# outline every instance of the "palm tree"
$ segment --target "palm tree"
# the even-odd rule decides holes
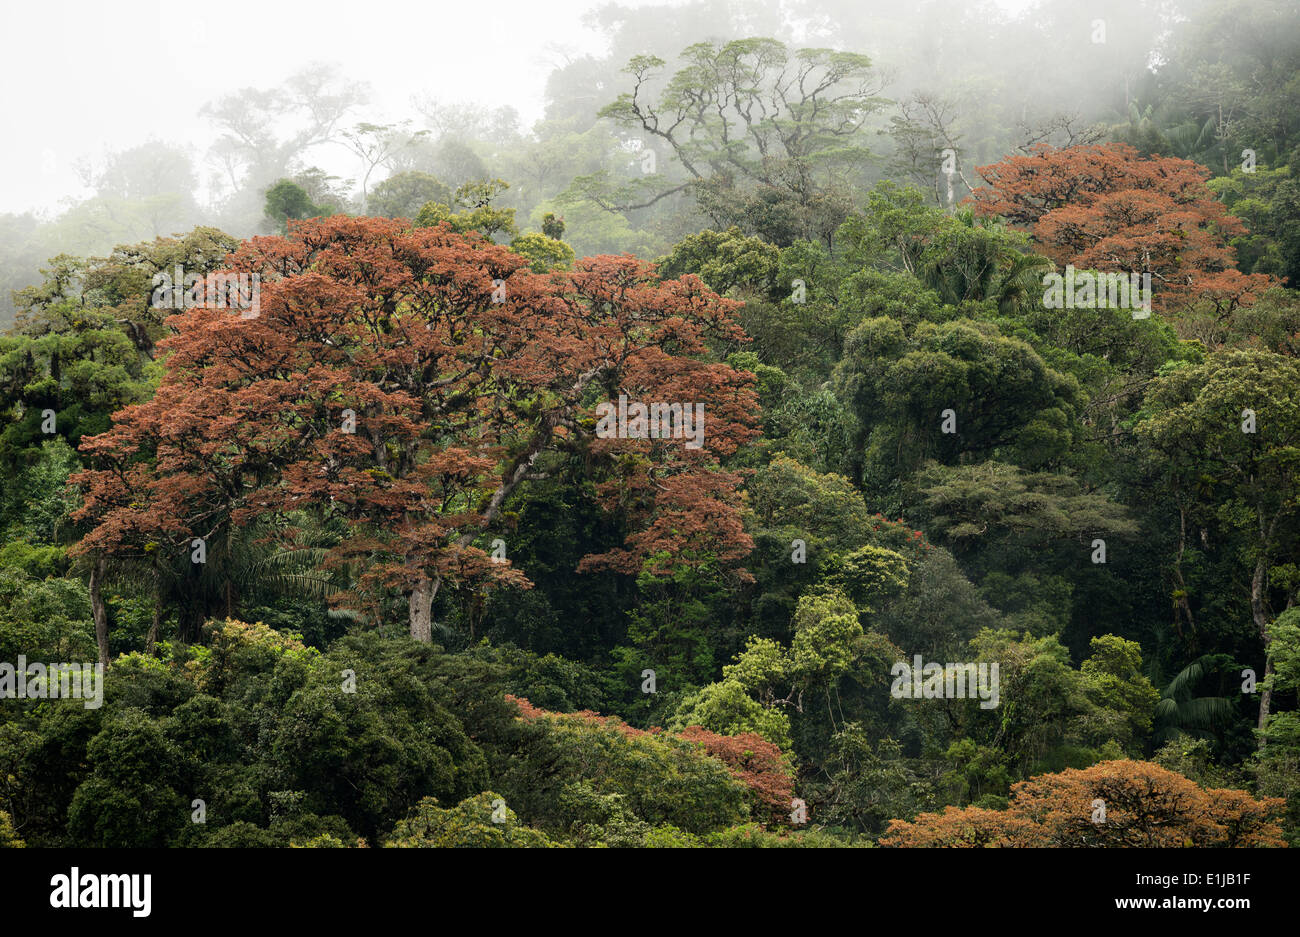
[[[298,529],[289,537],[282,528],[287,520],[261,518],[208,545],[204,564],[192,563],[189,548],[169,550],[155,543],[138,556],[95,556],[85,561],[91,576],[91,596],[101,657],[108,664],[107,611],[100,592],[109,585],[140,595],[153,596],[153,616],[146,640],[146,653],[152,652],[168,608],[177,611],[179,639],[189,644],[198,641],[204,621],[215,614],[234,618],[254,596],[292,596],[324,601],[341,588],[341,575],[319,568],[329,549],[339,541],[338,531],[305,515],[293,517]]]
[[[1015,253],[1003,258],[1004,267],[991,296],[997,300],[999,312],[1009,316],[1018,314],[1027,306],[1035,305],[1043,291],[1043,271],[1055,269],[1053,262],[1044,256],[1031,253]]]
[[[944,221],[947,226],[927,249],[917,267],[918,277],[948,304],[955,305],[965,301],[996,300],[1000,313],[1014,315],[1042,295],[1042,269],[1053,267],[1052,261],[1041,255],[1023,252],[1005,238],[1003,224],[992,218],[978,218],[970,208],[963,208]]]
[[[1155,709],[1155,725],[1154,742],[1158,747],[1182,733],[1200,738],[1215,738],[1217,732],[1231,720],[1234,714],[1233,702],[1225,696],[1193,697],[1195,686],[1208,675],[1232,663],[1231,658],[1221,654],[1207,654],[1188,664],[1167,685]]]

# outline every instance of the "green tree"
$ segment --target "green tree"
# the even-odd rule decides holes
[[[550,848],[556,845],[543,833],[520,824],[517,816],[497,794],[488,791],[466,799],[450,809],[439,807],[436,798],[426,798],[420,801],[407,818],[399,821],[383,845],[398,848]]]
[[[451,189],[431,174],[412,170],[395,173],[377,184],[370,193],[367,203],[368,211],[374,215],[393,218],[415,218],[422,207],[431,201],[449,205],[453,196]]]
[[[1294,391],[1300,384],[1300,366],[1294,359],[1262,351],[1238,351],[1209,355],[1204,363],[1176,368],[1155,381],[1148,392],[1144,417],[1136,429],[1158,461],[1159,475],[1172,491],[1179,510],[1238,543],[1251,616],[1260,643],[1267,651],[1277,607],[1291,608],[1300,589],[1295,525],[1300,518],[1300,404]],[[1274,664],[1269,657],[1260,699],[1258,725],[1262,730],[1267,723],[1272,695],[1267,679]]]
[[[314,204],[301,185],[289,179],[281,179],[267,189],[265,196],[265,216],[273,222],[278,233],[286,233],[288,220],[301,220],[329,213],[329,208]]]
[[[1213,672],[1231,663],[1231,659],[1225,655],[1203,655],[1188,664],[1173,677],[1164,689],[1155,710],[1156,729],[1154,739],[1157,744],[1175,742],[1184,734],[1192,737],[1209,736],[1226,726],[1236,713],[1232,700],[1223,696],[1194,696],[1195,687]]]
[[[493,207],[500,195],[509,188],[509,184],[499,179],[463,183],[458,187],[450,204],[434,201],[427,202],[416,215],[415,223],[417,227],[429,227],[443,223],[449,224],[452,230],[459,233],[475,231],[490,239],[499,233],[512,236],[516,234],[515,209]]]
[[[547,237],[556,240],[561,240],[565,230],[565,223],[562,217],[558,217],[552,212],[546,212],[543,216],[541,227],[542,227],[542,233]]]
[[[1079,384],[1070,376],[1056,371],[1025,341],[1003,335],[993,323],[962,319],[940,324],[922,323],[910,330],[891,317],[865,319],[850,332],[833,380],[836,393],[859,418],[860,474],[868,494],[900,496],[897,486],[930,458],[951,466],[1000,457],[1031,469],[1046,465],[1063,454],[1074,436]]]
[[[530,269],[537,273],[544,273],[554,269],[559,270],[569,269],[575,258],[574,250],[563,242],[549,237],[543,234],[529,233],[514,238],[510,243],[510,249],[530,260]]]
[[[676,178],[654,171],[627,185],[618,186],[605,173],[577,178],[573,186],[605,209],[616,210],[648,206],[674,193],[693,190],[700,207],[724,228],[734,223],[783,247],[797,237],[820,239],[832,234],[847,210],[847,201],[839,193],[841,176],[867,154],[861,132],[868,117],[884,104],[877,96],[882,84],[866,55],[823,49],[792,50],[774,39],[752,38],[717,44],[702,41],[682,51],[683,66],[669,78],[657,101],[648,92],[666,61],[653,55],[636,55],[625,69],[633,85],[599,113],[643,137],[645,144],[665,147],[679,168]]]
[[[744,237],[739,227],[733,226],[723,232],[706,230],[686,238],[676,244],[668,255],[659,260],[659,274],[664,279],[675,279],[685,274],[696,274],[714,291],[724,296],[734,289],[744,288],[745,292],[770,293],[774,289],[780,252],[776,247],[757,237]]]

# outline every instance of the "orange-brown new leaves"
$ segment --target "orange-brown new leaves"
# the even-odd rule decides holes
[[[990,846],[997,847],[1234,847],[1286,847],[1277,821],[1286,803],[1282,798],[1256,798],[1240,790],[1202,789],[1190,780],[1150,762],[1119,760],[1032,778],[1013,785],[1009,807],[1003,811],[949,807],[942,813],[923,813],[911,822],[893,820],[880,846],[917,847]]]
[[[748,789],[753,803],[755,818],[785,826],[793,793],[793,772],[787,758],[777,746],[754,733],[740,733],[734,736],[723,736],[697,726],[692,726],[672,735],[698,746],[708,755],[723,763],[731,775]],[[663,734],[659,726],[644,730],[630,726],[617,717],[603,715],[587,710],[570,713],[556,713],[536,707],[528,699],[506,694],[505,699],[517,706],[522,720],[530,722],[542,719],[553,719],[587,723],[613,729],[629,737]]]
[[[533,705],[528,699],[505,693],[504,699],[518,708],[520,714],[519,718],[527,722],[550,718],[554,719],[567,720],[612,728],[629,737],[633,737],[658,734],[661,730],[658,726],[646,731],[629,725],[617,716],[606,716],[590,710],[583,710],[566,713],[560,713],[542,709]]]
[[[782,824],[790,812],[793,793],[793,773],[789,763],[779,747],[754,733],[739,733],[733,736],[720,735],[698,726],[690,726],[678,733],[681,738],[701,745],[707,753],[723,762],[737,779],[749,789],[759,808],[768,814],[767,819]]]
[[[1151,274],[1155,307],[1172,311],[1199,300],[1209,301],[1225,313],[1237,305],[1250,305],[1272,282],[1266,275],[1244,275],[1235,269],[1235,256],[1226,239],[1244,232],[1242,221],[1231,215],[1205,184],[1211,171],[1195,162],[1169,157],[1141,158],[1133,148],[1120,143],[1059,149],[1039,144],[1030,155],[1012,157],[977,169],[989,184],[971,193],[979,214],[1004,216],[1010,223],[1030,228],[1040,250],[1059,264],[1106,272]]]
[[[118,412],[111,430],[82,444],[94,467],[75,476],[86,498],[78,519],[94,522],[79,549],[134,556],[247,524],[253,518],[307,508],[346,519],[354,533],[334,557],[361,565],[355,600],[384,586],[410,592],[436,582],[489,578],[527,586],[523,574],[470,543],[497,518],[511,492],[544,469],[545,452],[580,451],[607,469],[598,493],[608,507],[624,510],[632,523],[625,548],[584,562],[636,572],[646,557],[670,554],[673,562],[738,561],[752,547],[739,522],[740,480],[720,462],[758,433],[753,376],[707,360],[706,339],[744,340],[732,316],[739,304],[716,296],[693,276],[661,284],[650,266],[628,256],[588,258],[566,273],[534,274],[524,258],[479,236],[455,234],[445,226],[413,229],[399,220],[338,217],[295,223],[288,236],[251,238],[227,259],[232,271],[260,276],[260,314],[249,319],[222,309],[195,308],[170,317],[163,378],[153,400]],[[698,402],[706,408],[705,446],[688,450],[681,439],[595,439],[592,414],[598,402],[618,398]]]

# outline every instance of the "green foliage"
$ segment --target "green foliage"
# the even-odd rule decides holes
[[[36,578],[42,572],[39,554],[21,541],[15,541],[0,551],[0,661],[15,662],[20,654],[33,661],[94,661],[97,656],[90,602],[85,585],[78,580],[53,577]],[[24,562],[35,570],[29,572],[23,568]]]
[[[858,618],[856,605],[843,592],[818,593],[803,596],[796,609],[794,619],[794,638],[792,646],[793,672],[815,683],[829,682],[845,672],[853,661],[856,641],[864,633]]]
[[[1170,680],[1154,710],[1156,729],[1153,739],[1156,743],[1178,744],[1177,737],[1184,734],[1198,741],[1203,741],[1228,725],[1234,714],[1233,701],[1224,696],[1194,696],[1195,688],[1214,671],[1231,665],[1231,660],[1225,655],[1206,655],[1190,663]],[[1185,776],[1192,777],[1180,770]]]
[[[1300,184],[1296,182],[1294,166],[1285,165],[1274,168],[1259,166],[1249,173],[1236,166],[1229,175],[1212,180],[1208,183],[1232,213],[1246,222],[1249,233],[1233,239],[1231,243],[1237,254],[1239,269],[1246,273],[1266,273],[1278,277],[1294,289],[1300,282]]]
[[[550,848],[557,845],[544,834],[520,824],[517,817],[495,793],[488,791],[466,799],[451,809],[440,808],[436,799],[427,797],[419,802],[407,818],[399,821],[383,845],[398,848]]]
[[[1072,438],[1078,389],[1075,380],[1054,370],[1025,342],[1004,336],[991,323],[962,319],[940,324],[921,323],[909,333],[895,319],[867,318],[850,332],[834,378],[837,395],[857,414],[862,428],[858,437],[863,448],[861,475],[866,491],[884,493],[930,458],[947,465],[996,457],[1002,452],[1026,467],[1041,466],[1060,456]],[[945,417],[954,421],[955,432],[944,432]]]
[[[621,810],[652,828],[667,824],[694,835],[720,829],[745,820],[748,810],[745,790],[721,764],[682,740],[650,734],[577,716],[556,715],[525,720],[517,728],[505,756],[509,763],[493,783],[513,810],[531,826],[558,835],[588,836],[584,830],[592,825],[604,828]]]
[[[562,239],[565,229],[565,223],[562,217],[558,217],[552,212],[546,212],[543,216],[541,224],[542,232],[544,236],[557,240]]]
[[[186,818],[188,803],[181,791],[188,787],[184,752],[166,736],[163,726],[139,709],[126,708],[106,714],[102,728],[85,749],[90,773],[74,793],[68,812],[68,833],[77,843],[99,847],[163,846],[178,835]]]
[[[1109,634],[1091,639],[1092,655],[1081,664],[1080,672],[1090,699],[1099,711],[1115,714],[1106,723],[1107,741],[1116,742],[1128,753],[1136,757],[1141,755],[1152,726],[1153,714],[1160,695],[1142,672],[1141,647],[1136,643]]]
[[[746,687],[736,679],[725,679],[719,682],[707,685],[683,700],[670,725],[679,729],[694,725],[725,735],[733,735],[750,732],[761,736],[784,750],[791,749],[789,718],[783,711],[763,705],[752,697]]]
[[[1199,784],[1285,799],[1282,835],[1300,848],[1300,366],[1300,124],[1296,17],[1280,0],[1224,0],[1167,20],[1139,3],[1090,64],[1033,77],[1015,55],[969,56],[995,34],[977,18],[835,20],[834,48],[797,49],[761,36],[654,50],[658,12],[610,8],[592,14],[615,57],[572,60],[549,76],[546,115],[524,132],[515,114],[425,102],[431,132],[343,119],[357,95],[308,72],[274,92],[246,91],[208,106],[234,186],[213,219],[243,234],[350,209],[506,243],[535,272],[582,294],[581,257],[624,252],[656,260],[660,281],[693,277],[732,300],[745,335],[709,330],[698,347],[627,289],[606,332],[584,406],[599,400],[631,341],[643,346],[644,394],[679,400],[656,368],[659,354],[681,355],[698,378],[725,365],[754,375],[762,433],[720,462],[738,477],[752,550],[741,571],[704,564],[668,575],[576,570],[582,557],[616,550],[692,453],[675,453],[626,487],[641,465],[594,454],[584,420],[533,424],[570,382],[543,383],[523,398],[492,334],[466,376],[484,393],[483,422],[512,410],[525,418],[500,440],[543,428],[554,443],[534,459],[484,451],[484,478],[526,472],[469,547],[501,537],[532,587],[481,591],[455,579],[472,550],[452,539],[423,573],[439,573],[430,647],[403,639],[408,569],[396,564],[367,615],[332,607],[373,565],[370,543],[326,567],[325,555],[347,535],[355,504],[219,519],[202,568],[153,544],[87,582],[95,558],[76,551],[82,490],[67,479],[101,459],[85,442],[152,397],[181,313],[155,301],[154,275],[221,270],[241,240],[203,222],[190,158],[161,144],[112,155],[86,178],[95,194],[52,217],[0,216],[0,327],[0,417],[0,661],[95,661],[97,612],[103,613],[111,662],[100,709],[72,700],[8,700],[0,709],[0,846],[775,848],[872,845],[890,823],[953,805],[1004,817],[1015,783],[1049,772],[1145,755]],[[1054,268],[1026,233],[963,204],[983,160],[1088,137],[1090,123],[1148,153],[1209,166],[1231,249],[1214,279],[1265,273],[1277,282],[1242,299],[1210,289],[1144,320],[1118,308],[1045,308],[1042,275]],[[919,654],[927,661],[997,663],[1000,700],[892,698],[890,668]],[[797,829],[733,773],[749,732],[778,746],[811,822]],[[924,28],[936,80],[926,93],[888,103],[864,43],[909,49]],[[786,29],[777,13],[683,7],[673,35],[742,35]],[[213,319],[188,368],[213,381],[239,351],[240,324]],[[335,129],[367,167],[356,191],[307,161]],[[1037,16],[996,22],[997,38],[1038,40],[1065,11],[1047,3]],[[367,327],[386,339],[407,335],[408,306],[400,297]],[[448,502],[428,537],[482,507],[492,487]],[[191,441],[180,431],[122,467],[183,458]],[[439,484],[432,464],[385,494],[418,500]],[[1082,101],[1080,119],[1033,125],[1037,104]],[[404,380],[425,385],[451,377],[432,347]],[[433,416],[432,432],[474,449],[480,430]],[[662,523],[678,532],[711,510],[706,497]],[[540,367],[573,349],[525,344],[521,359]],[[695,726],[724,737],[713,753],[677,735]],[[382,461],[405,458],[396,443],[357,432]],[[866,148],[875,125],[886,126],[883,160]],[[1267,661],[1252,692],[1240,674]],[[1015,102],[977,92],[1020,88]],[[283,116],[304,126],[279,139]],[[1076,209],[1067,178],[1059,208]],[[353,403],[364,424],[375,401]]]
[[[395,173],[374,186],[369,193],[367,204],[368,211],[374,215],[393,218],[415,218],[423,206],[430,202],[450,204],[453,197],[451,189],[430,173],[416,171]]]
[[[494,207],[500,195],[509,189],[509,184],[500,179],[463,183],[448,202],[430,200],[421,207],[415,217],[415,227],[430,227],[446,223],[451,230],[460,233],[475,231],[490,239],[498,234],[516,235],[515,209]]]
[[[737,226],[732,226],[724,232],[707,230],[686,238],[676,244],[671,253],[659,261],[659,274],[664,279],[676,279],[688,273],[698,276],[714,291],[724,295],[740,286],[763,295],[775,290],[779,250],[759,237],[745,237]]]
[[[514,238],[510,244],[511,249],[530,260],[530,269],[537,273],[543,273],[553,270],[564,270],[570,267],[576,256],[572,248],[563,242],[543,234],[530,233]]]
[[[824,777],[809,788],[810,803],[819,824],[854,835],[879,836],[891,819],[913,816],[935,802],[929,784],[902,755],[901,748],[893,739],[885,738],[874,744],[861,724],[849,722],[832,737],[830,750],[824,762]]]
[[[777,831],[765,830],[757,824],[747,824],[708,835],[704,841],[707,846],[714,848],[845,848],[849,846],[843,839],[818,830]],[[870,845],[865,842],[852,845]]]
[[[17,834],[13,826],[12,819],[7,812],[0,810],[0,848],[25,848],[25,843]]]
[[[284,233],[289,220],[300,220],[332,213],[331,206],[316,205],[311,199],[303,186],[289,179],[281,179],[267,189],[265,196],[265,216],[272,221],[280,233]]]

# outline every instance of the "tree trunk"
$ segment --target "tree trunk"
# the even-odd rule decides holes
[[[1257,561],[1251,584],[1251,601],[1252,617],[1261,637],[1266,656],[1265,680],[1273,671],[1271,658],[1268,657],[1270,640],[1268,615],[1265,596],[1267,567],[1266,558],[1268,550],[1264,549],[1261,553],[1261,558]],[[1258,721],[1258,728],[1262,730],[1268,718],[1271,701],[1271,692],[1266,687],[1261,693]],[[1261,748],[1264,741],[1261,737]]]
[[[1177,627],[1178,613],[1180,609],[1188,624],[1191,632],[1190,642],[1185,638],[1189,651],[1195,651],[1197,646],[1196,627],[1194,616],[1189,599],[1190,592],[1182,571],[1182,564],[1185,552],[1186,538],[1186,511],[1180,506],[1180,522],[1179,545],[1173,571],[1175,577],[1177,581],[1179,596],[1175,604],[1174,623]]]
[[[110,655],[108,637],[107,611],[102,597],[101,588],[106,569],[106,559],[101,555],[96,555],[90,574],[89,590],[92,606],[92,612],[98,649],[99,661],[107,671],[110,664]]]
[[[206,621],[205,609],[197,606],[192,601],[181,605],[178,611],[178,636],[184,644],[196,644],[201,642],[203,627]]]
[[[1267,685],[1262,688],[1258,724],[1258,729],[1263,730],[1268,717],[1271,703],[1271,688]],[[1274,672],[1273,662],[1270,656],[1266,661],[1266,665],[1264,677],[1266,681]],[[1265,739],[1261,736],[1259,747],[1263,748],[1265,744]]]
[[[226,551],[224,566],[224,584],[225,616],[228,621],[233,618],[235,591],[232,579],[233,555],[232,545],[233,537],[233,524],[226,531],[225,543]]]
[[[432,582],[421,573],[420,579],[409,595],[409,620],[410,636],[421,643],[432,644],[432,621],[431,612],[434,593]]]
[[[159,633],[162,614],[162,598],[160,584],[155,580],[153,611],[151,624],[146,639],[146,654],[153,655]]]

